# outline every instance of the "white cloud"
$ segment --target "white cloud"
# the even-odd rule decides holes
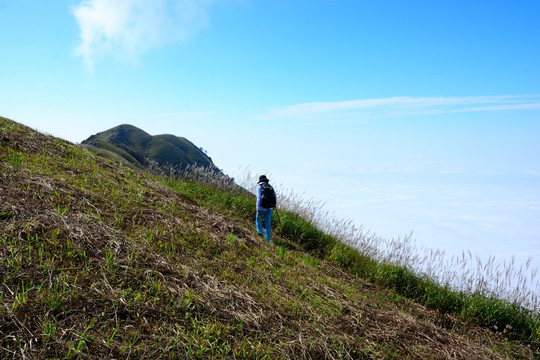
[[[441,97],[396,97],[372,99],[363,99],[347,101],[307,103],[271,108],[262,117],[267,119],[278,118],[316,118],[348,116],[361,116],[373,118],[403,117],[425,115],[440,114],[456,112],[487,111],[516,110],[525,110],[540,109],[540,95],[504,95],[500,96]]]
[[[80,28],[80,42],[75,50],[76,55],[82,57],[90,70],[95,63],[110,56],[118,60],[130,62],[136,61],[138,57],[150,49],[168,43],[187,41],[197,31],[208,24],[207,9],[213,0],[85,0],[73,8],[73,14]]]

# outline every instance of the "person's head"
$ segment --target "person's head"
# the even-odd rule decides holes
[[[259,182],[269,182],[269,180],[265,175],[261,175],[259,178]]]

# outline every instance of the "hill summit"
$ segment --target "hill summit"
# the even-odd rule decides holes
[[[106,150],[119,156],[124,160],[133,165],[140,168],[148,168],[152,166],[156,166],[161,169],[168,168],[178,169],[182,170],[190,166],[194,166],[206,168],[215,168],[211,158],[206,155],[204,151],[185,138],[167,134],[153,136],[138,128],[132,125],[127,124],[123,124],[91,136],[81,143],[90,146],[96,149]]]

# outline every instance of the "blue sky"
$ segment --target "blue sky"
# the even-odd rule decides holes
[[[540,269],[540,25],[540,1],[458,1],[156,0],[18,0],[0,0],[0,115],[74,142],[122,123],[130,123],[152,134],[170,133],[186,137],[206,150],[218,166],[233,176],[238,169],[248,167],[255,173],[267,173],[277,184],[323,201],[339,217],[350,218],[384,237],[398,237],[413,231],[418,244],[459,252],[465,247],[480,255],[495,254],[501,258],[531,256]]]

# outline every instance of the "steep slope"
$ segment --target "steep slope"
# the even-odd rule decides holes
[[[526,346],[506,340],[499,334],[462,323],[451,317],[434,312],[356,277],[295,248],[276,234],[276,244],[267,244],[253,235],[251,218],[234,216],[235,209],[252,204],[253,198],[244,193],[231,197],[220,207],[209,207],[204,198],[212,189],[203,185],[158,178],[97,156],[62,140],[40,134],[7,119],[0,118],[0,277],[0,359],[20,358],[225,359],[235,358],[266,359],[475,359],[535,358],[539,355]]]
[[[134,126],[124,124],[105,131],[92,136],[82,142],[83,144],[110,151],[118,155],[130,163],[141,168],[148,168],[150,160],[160,167],[171,166],[175,168],[185,168],[188,166],[195,165],[207,168],[213,168],[214,165],[211,159],[203,151],[188,140],[184,138],[171,135],[162,135],[152,136],[140,129]]]

